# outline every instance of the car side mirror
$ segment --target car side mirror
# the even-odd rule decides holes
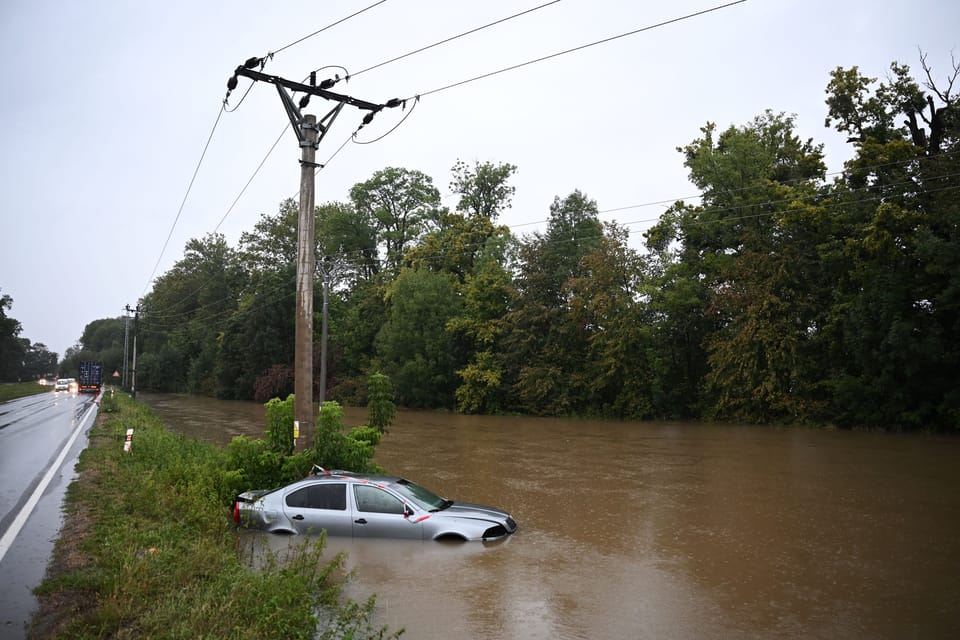
[[[403,516],[405,519],[410,517],[410,516],[414,515],[414,513],[412,509],[409,505],[405,504],[404,503]]]

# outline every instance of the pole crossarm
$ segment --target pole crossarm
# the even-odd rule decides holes
[[[240,66],[235,70],[235,75],[245,76],[254,80],[267,82],[294,91],[318,96],[330,100],[347,104],[362,109],[375,112],[382,110],[387,105],[373,103],[337,93],[315,86],[305,84],[270,75]]]

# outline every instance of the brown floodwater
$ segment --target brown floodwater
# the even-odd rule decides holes
[[[512,512],[521,529],[503,544],[448,544],[330,538],[329,552],[345,551],[355,574],[345,592],[358,601],[377,593],[376,622],[406,629],[406,638],[527,638],[560,639],[631,638],[960,638],[960,440],[944,437],[695,424],[466,416],[444,413],[401,411],[377,451],[376,460],[393,474],[406,476],[450,498],[498,506]],[[225,444],[234,434],[264,435],[262,405],[145,393],[141,398],[153,407],[171,429],[188,436]],[[281,551],[298,538],[255,533],[257,543]],[[362,424],[367,416],[363,409],[346,409],[347,426]]]

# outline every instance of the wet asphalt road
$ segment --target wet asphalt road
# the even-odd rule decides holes
[[[66,488],[74,477],[77,459],[87,442],[86,434],[95,416],[95,396],[50,391],[0,404],[0,636],[6,640],[25,638],[25,626],[38,605],[32,591],[43,579],[61,523],[61,507]]]

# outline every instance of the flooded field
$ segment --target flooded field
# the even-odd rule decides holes
[[[514,514],[521,529],[503,544],[450,544],[330,538],[330,553],[345,551],[355,575],[346,592],[356,599],[378,595],[377,620],[414,638],[875,638],[950,638],[960,636],[960,537],[960,440],[935,437],[672,423],[640,423],[476,416],[403,411],[379,447],[376,460],[394,474],[406,476],[450,498],[499,506]],[[172,430],[225,445],[235,434],[264,435],[262,405],[181,397],[143,395]],[[279,550],[299,539],[248,533],[251,543]],[[364,410],[347,410],[347,425],[364,423]]]

